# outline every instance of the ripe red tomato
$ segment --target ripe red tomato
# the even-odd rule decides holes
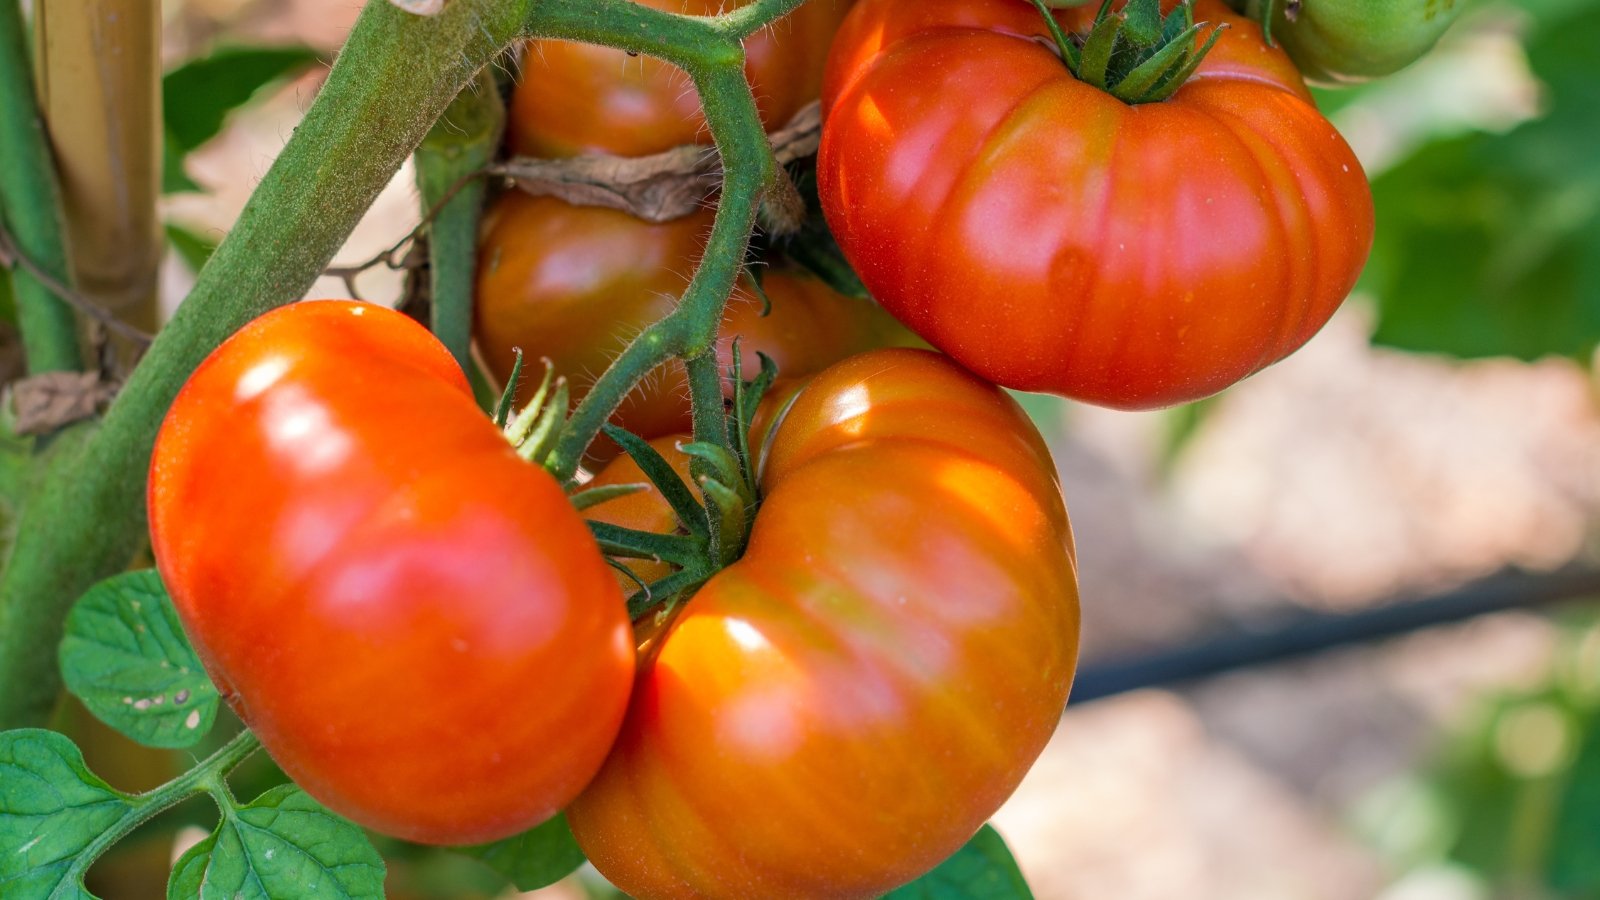
[[[1003,392],[927,350],[888,349],[863,354],[824,370],[801,392],[774,435],[761,478],[764,497],[745,556],[700,588],[642,654],[633,699],[618,741],[601,772],[567,812],[575,836],[596,867],[619,887],[637,898],[875,897],[926,872],[960,847],[1011,793],[1054,731],[1077,658],[1078,605],[1071,534],[1049,453],[1027,418]],[[636,508],[631,525],[649,527],[651,515]]]
[[[498,839],[530,827],[558,811],[589,781],[613,741],[629,694],[634,650],[621,595],[591,536],[553,477],[523,461],[477,408],[462,372],[444,347],[415,322],[389,310],[348,301],[298,303],[258,318],[212,353],[181,390],[157,437],[148,496],[155,559],[182,620],[211,678],[285,772],[329,808],[375,830],[417,841],[456,845]]]
[[[546,356],[571,382],[576,402],[632,337],[672,310],[696,267],[713,216],[709,211],[663,224],[650,224],[614,210],[572,206],[560,200],[511,192],[497,201],[488,216],[480,249],[475,332],[478,344],[496,377],[503,382],[512,370],[515,348],[521,348],[529,366]],[[740,336],[744,370],[752,376],[759,371],[758,350],[773,358],[785,376],[807,375],[856,352],[913,339],[874,303],[843,296],[810,275],[789,267],[768,270],[763,282],[772,310],[763,317],[761,301],[742,288],[731,297],[718,350],[724,369],[732,364],[732,338]],[[692,426],[687,381],[682,365],[674,361],[626,398],[614,421],[646,439],[687,431]],[[608,443],[596,447],[591,459],[606,459],[615,453]]]
[[[1029,3],[1006,0],[863,0],[841,28],[830,60],[824,92],[825,121],[818,176],[823,207],[840,245],[876,298],[911,329],[982,376],[1010,388],[1050,392],[1123,409],[1159,407],[1207,396],[1286,356],[1314,335],[1348,294],[1370,251],[1373,227],[1372,197],[1360,164],[1336,130],[1321,116],[1289,58],[1264,44],[1259,27],[1214,0],[1197,0],[1196,19],[1229,25],[1192,79],[1167,101],[1132,106],[1075,78],[1056,55],[1042,17]],[[1068,29],[1082,28],[1099,4],[1057,13]]]
[[[522,79],[511,100],[508,125],[508,141],[515,154],[553,158],[589,153],[638,156],[662,152],[676,146],[710,142],[694,87],[685,73],[668,63],[648,56],[631,57],[619,50],[566,41],[534,41],[524,55]],[[746,69],[763,121],[770,128],[782,127],[795,113],[818,96],[829,44],[837,27],[853,0],[810,0],[805,5],[745,41]],[[692,15],[713,15],[747,4],[746,0],[638,0],[642,6]]]

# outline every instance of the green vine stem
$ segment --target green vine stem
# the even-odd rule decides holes
[[[183,382],[210,350],[253,317],[304,294],[370,204],[468,81],[515,38],[530,36],[586,41],[662,57],[690,73],[700,91],[708,123],[723,159],[726,183],[706,257],[677,310],[631,345],[579,409],[560,446],[562,464],[574,472],[584,447],[639,378],[674,354],[694,358],[710,351],[750,235],[760,195],[774,183],[776,167],[743,72],[742,39],[798,6],[804,0],[758,0],[724,17],[692,17],[666,13],[623,0],[455,0],[438,16],[418,18],[382,1],[367,4],[318,97],[179,309],[130,378],[95,433],[83,446],[50,462],[40,488],[22,511],[16,543],[0,584],[0,729],[43,723],[60,691],[54,655],[69,604],[95,582],[124,568],[145,540],[144,493],[149,456],[160,421]],[[218,490],[227,490],[227,460],[218,460]],[[726,432],[703,437],[725,445]]]
[[[225,776],[261,747],[259,741],[251,731],[243,729],[210,756],[176,778],[145,793],[128,798],[130,808],[75,858],[62,880],[62,884],[79,884],[94,862],[113,845],[159,814],[199,794],[227,795]],[[219,796],[218,804],[225,814],[231,806]]]
[[[723,64],[709,69],[686,61],[679,63],[695,79],[712,133],[723,156],[724,181],[716,217],[700,265],[674,312],[643,331],[599,378],[571,417],[549,465],[561,479],[573,476],[583,452],[629,391],[649,372],[675,355],[693,364],[702,355],[714,353],[725,304],[739,276],[760,201],[767,190],[783,190],[778,179],[780,172],[764,134],[748,83],[739,69]],[[696,402],[695,440],[728,447],[726,428],[720,425],[721,393],[718,387],[716,407],[719,424],[712,434],[712,417],[701,402]],[[710,400],[709,391],[697,392],[696,400]]]
[[[36,101],[27,36],[18,0],[0,0],[0,219],[12,235],[19,251],[59,282],[66,283],[70,277],[63,232],[59,183]],[[74,314],[50,288],[19,267],[13,274],[18,320],[29,373],[80,369],[82,364]]]
[[[477,235],[488,185],[479,173],[494,160],[504,126],[505,107],[491,72],[486,68],[460,93],[424,139],[415,155],[417,181],[423,209],[435,211],[428,230],[432,330],[471,378],[481,405],[494,402],[471,356],[472,327]]]

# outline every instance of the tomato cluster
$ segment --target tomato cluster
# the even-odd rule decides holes
[[[287,772],[331,808],[381,832],[454,845],[506,837],[564,809],[580,846],[603,874],[637,897],[874,897],[916,878],[961,846],[1016,786],[1051,735],[1073,680],[1079,613],[1072,534],[1046,443],[1002,387],[1045,391],[1126,409],[1179,403],[1212,394],[1293,352],[1321,328],[1352,286],[1372,242],[1372,202],[1359,161],[1313,103],[1301,70],[1326,81],[1369,77],[1419,55],[1438,36],[1432,25],[1386,48],[1361,32],[1388,21],[1361,0],[1303,0],[1287,20],[1277,4],[1133,0],[1104,15],[1097,2],[1044,15],[1025,0],[814,0],[747,42],[747,71],[769,128],[820,96],[825,118],[815,173],[828,228],[877,304],[838,291],[779,253],[729,297],[717,350],[722,367],[757,372],[763,354],[785,380],[751,416],[741,384],[728,397],[749,540],[664,598],[638,588],[690,570],[673,558],[607,559],[593,532],[693,545],[731,495],[691,440],[686,372],[675,362],[652,374],[614,413],[633,455],[596,443],[584,516],[547,471],[526,461],[482,414],[453,358],[419,326],[389,310],[343,301],[301,303],[258,319],[215,351],[180,393],[157,440],[148,495],[154,552],[185,626],[219,689]],[[672,311],[702,253],[710,212],[661,223],[510,190],[493,201],[480,236],[474,338],[491,376],[508,381],[517,352],[549,362],[579,401],[629,340]],[[529,47],[507,138],[512,153],[646,155],[704,138],[703,119],[680,72],[615,51],[545,41]],[[640,0],[658,8],[710,15],[722,0]],[[938,350],[910,349],[908,327]]]

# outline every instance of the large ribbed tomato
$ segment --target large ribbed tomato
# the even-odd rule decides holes
[[[713,215],[708,211],[663,224],[651,224],[610,209],[572,206],[560,200],[512,192],[499,199],[489,213],[479,252],[475,337],[493,373],[503,381],[511,373],[515,348],[520,348],[532,367],[544,356],[570,381],[577,400],[632,337],[673,310],[697,264]],[[746,373],[759,371],[758,350],[772,358],[786,376],[809,375],[855,352],[914,339],[875,304],[841,295],[807,273],[787,267],[766,270],[763,285],[772,309],[764,316],[761,301],[741,288],[730,300],[718,349],[724,368],[732,364],[732,339],[740,337]],[[646,439],[685,431],[692,427],[684,367],[673,361],[626,398],[614,421]]]
[[[462,371],[442,345],[413,321],[384,308],[331,300],[291,305],[258,318],[212,353],[181,390],[158,435],[150,476],[149,509],[155,558],[188,634],[221,693],[287,773],[331,809],[378,831],[424,842],[458,844],[498,839],[535,825],[564,807],[597,770],[620,724],[630,690],[634,653],[621,594],[584,524],[548,472],[523,462],[476,406]]]
[[[622,51],[583,43],[547,40],[530,43],[524,57],[521,81],[511,100],[507,139],[514,152],[529,156],[562,157],[593,152],[635,157],[660,152],[679,145],[710,142],[694,87],[685,73],[668,63],[649,56],[630,57]],[[763,120],[770,129],[783,126],[799,109],[817,98],[830,40],[853,0],[808,0],[805,5],[745,41],[746,69]],[[635,0],[644,6],[691,15],[712,15],[747,4],[748,0]]]
[[[1336,130],[1318,113],[1297,71],[1281,50],[1266,47],[1259,27],[1214,0],[1197,0],[1196,19],[1229,25],[1191,80],[1166,101],[1132,106],[1074,77],[1057,55],[1041,15],[1023,0],[862,0],[842,26],[830,60],[824,91],[825,122],[818,177],[824,209],[843,249],[879,302],[914,331],[979,374],[1010,388],[1051,392],[1120,408],[1158,407],[1204,397],[1286,356],[1313,336],[1346,297],[1369,253],[1374,225],[1370,191],[1360,164]],[[1068,30],[1084,27],[1098,3],[1056,14]]]
[[[744,557],[701,587],[643,653],[630,710],[614,750],[597,777],[567,812],[574,835],[599,870],[632,896],[732,898],[873,897],[919,876],[959,848],[1014,789],[1054,731],[1077,658],[1078,606],[1072,539],[1050,456],[1029,420],[1005,394],[933,352],[894,348],[863,354],[824,370],[803,389],[772,438],[761,477],[764,498]],[[633,524],[648,527],[656,521],[635,506]]]

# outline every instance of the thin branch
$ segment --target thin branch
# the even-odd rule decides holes
[[[490,173],[486,167],[463,175],[445,191],[418,224],[392,245],[366,260],[353,264],[324,267],[321,272],[323,276],[341,278],[351,299],[361,299],[354,278],[380,265],[394,271],[408,271],[422,268],[428,261],[427,253],[415,252],[415,242],[434,222],[456,196],[470,184]]]
[[[58,280],[49,272],[22,252],[4,225],[0,223],[0,266],[19,268],[45,287],[58,298],[76,310],[141,347],[148,347],[153,340],[153,336],[123,321],[101,306]]]

